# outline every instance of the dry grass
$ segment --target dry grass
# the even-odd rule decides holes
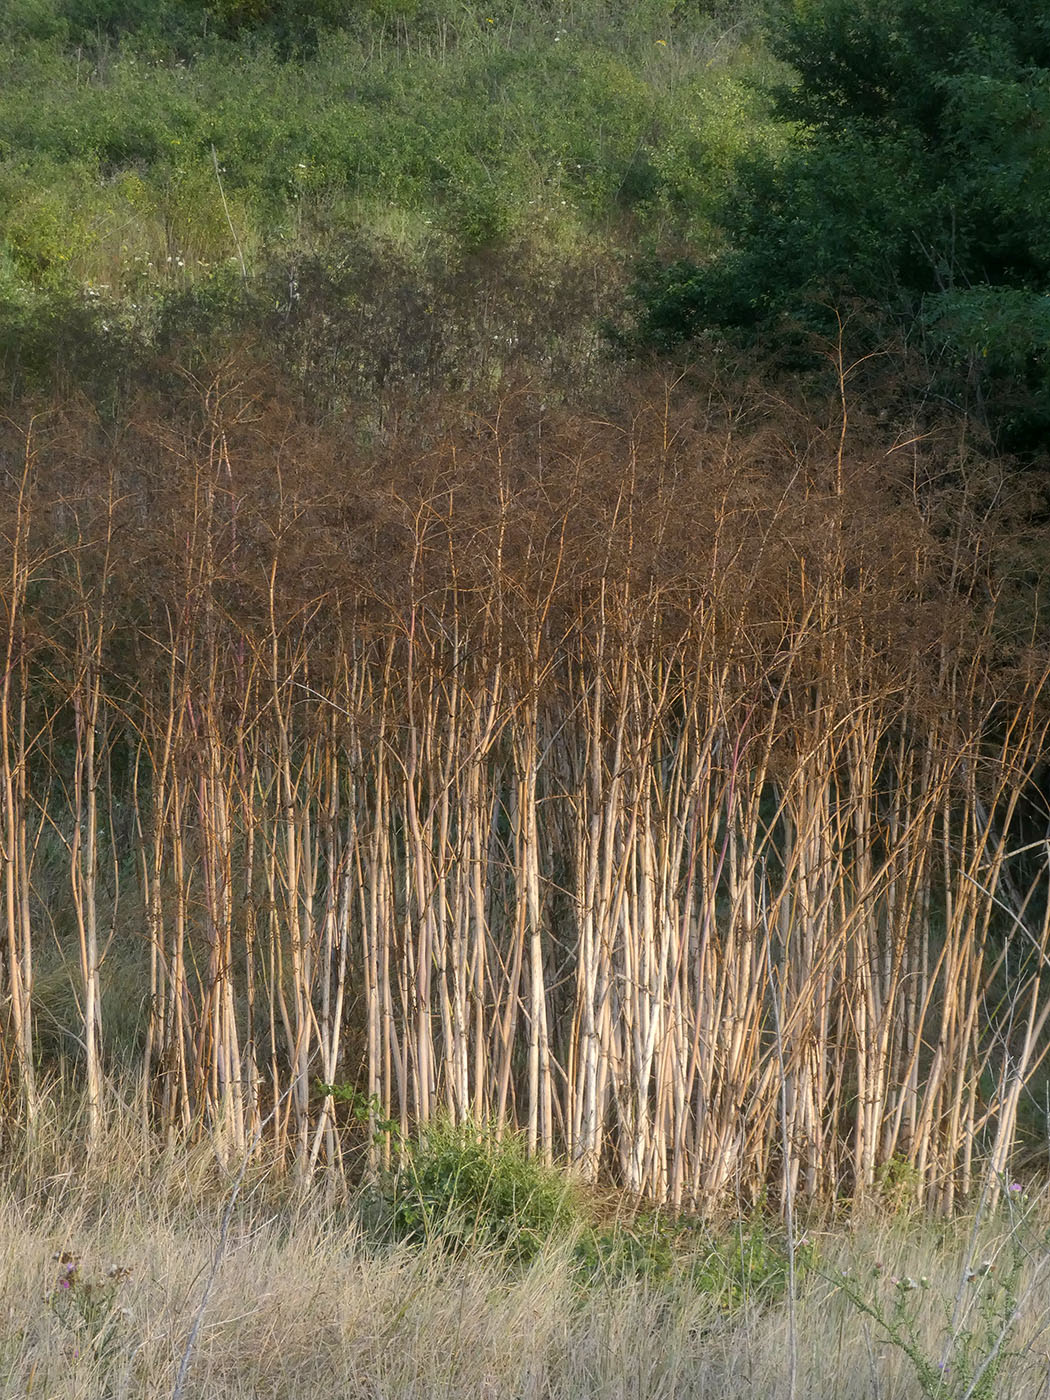
[[[245,1179],[223,1248],[216,1252],[231,1187],[211,1156],[145,1164],[132,1131],[108,1129],[99,1142],[94,1163],[75,1163],[73,1137],[37,1143],[37,1158],[8,1171],[0,1200],[0,1396],[57,1399],[174,1395],[181,1359],[201,1313],[182,1397],[474,1397],[478,1398],[699,1397],[789,1397],[790,1321],[786,1301],[741,1304],[731,1312],[693,1282],[686,1256],[660,1279],[582,1282],[569,1241],[549,1247],[529,1270],[509,1272],[493,1257],[446,1258],[436,1251],[378,1248],[363,1236],[352,1206],[290,1193],[282,1179],[260,1172]],[[896,1400],[928,1394],[963,1400],[978,1366],[1017,1310],[1016,1326],[1004,1337],[1005,1364],[984,1395],[1029,1400],[1050,1388],[1050,1279],[1046,1274],[1046,1201],[1014,1192],[983,1218],[936,1222],[885,1210],[853,1224],[809,1232],[817,1263],[798,1281],[796,1396]],[[840,1285],[845,1270],[858,1296],[882,1307],[887,1320],[908,1318],[918,1346],[934,1365],[946,1353],[952,1361],[942,1392],[921,1388],[914,1365]]]

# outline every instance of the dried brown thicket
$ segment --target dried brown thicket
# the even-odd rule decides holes
[[[304,1171],[345,1168],[349,1145],[388,1157],[387,1119],[406,1130],[438,1113],[524,1129],[531,1149],[659,1201],[702,1207],[791,1186],[801,1198],[866,1191],[887,1162],[909,1163],[921,1197],[948,1208],[984,1163],[1008,1170],[1023,1087],[1045,1050],[1046,864],[1021,827],[1045,751],[1047,653],[1001,603],[1012,548],[1004,484],[944,440],[891,441],[870,425],[670,391],[628,393],[615,421],[546,411],[523,392],[486,416],[373,451],[303,424],[286,404],[226,378],[205,387],[193,418],[142,409],[119,433],[51,414],[5,444],[2,742],[4,872],[3,1087],[9,1117],[34,1113],[33,952],[61,900],[71,908],[90,1134],[97,1123],[106,1063],[100,980],[130,938],[149,942],[148,1027],[137,1068],[147,1123],[169,1139],[207,1131],[231,1154],[269,1145]],[[365,1136],[318,1084],[354,1085],[370,1118]]]

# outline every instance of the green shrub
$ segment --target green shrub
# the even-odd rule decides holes
[[[579,1220],[579,1207],[573,1184],[564,1173],[527,1156],[520,1136],[497,1137],[491,1130],[436,1122],[423,1129],[417,1138],[404,1145],[404,1158],[399,1168],[379,1183],[378,1191],[390,1233],[396,1239],[421,1244],[433,1242],[455,1253],[470,1249],[492,1250],[513,1263],[529,1263],[552,1238],[566,1235]]]
[[[666,1281],[674,1275],[677,1260],[673,1233],[661,1216],[645,1216],[633,1222],[618,1222],[609,1228],[588,1230],[581,1236],[574,1250],[574,1259],[583,1282],[615,1284],[631,1280]]]
[[[772,1229],[761,1215],[737,1222],[726,1235],[713,1237],[695,1253],[690,1269],[690,1275],[694,1288],[718,1301],[719,1308],[728,1312],[748,1303],[771,1304],[785,1298],[790,1282],[790,1264],[787,1242],[781,1233]],[[794,1264],[797,1278],[803,1275],[814,1265],[814,1248],[804,1239],[796,1243]]]

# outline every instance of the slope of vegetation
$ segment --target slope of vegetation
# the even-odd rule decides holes
[[[604,305],[600,290],[621,282],[623,253],[640,239],[713,238],[713,217],[739,155],[774,139],[763,99],[751,80],[770,66],[745,19],[697,5],[534,4],[348,7],[315,8],[292,23],[284,6],[207,7],[181,3],[144,8],[26,0],[6,11],[0,92],[0,283],[9,367],[38,388],[70,350],[53,323],[78,319],[92,344],[81,360],[98,358],[98,345],[161,341],[190,315],[195,345],[213,328],[253,330],[263,309],[290,320],[313,312],[318,297],[353,312],[369,295],[373,264],[393,266],[371,320],[395,318],[404,299],[444,312],[449,278],[458,282],[450,319],[467,319],[474,295],[499,300],[502,275],[523,267],[530,299],[560,301],[550,290],[576,278],[598,284],[584,315],[592,326]],[[509,341],[510,326],[486,327],[487,348]],[[316,316],[311,336],[327,337]]]

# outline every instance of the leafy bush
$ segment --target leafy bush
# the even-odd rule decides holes
[[[402,1147],[402,1165],[379,1179],[370,1196],[370,1213],[384,1235],[418,1244],[434,1243],[451,1252],[493,1251],[513,1264],[529,1264],[550,1241],[575,1237],[573,1256],[579,1280],[585,1285],[644,1281],[661,1284],[683,1277],[727,1314],[748,1303],[771,1304],[783,1299],[789,1283],[788,1254],[785,1239],[760,1214],[720,1231],[656,1211],[604,1226],[587,1225],[585,1202],[565,1172],[528,1157],[520,1135],[496,1136],[492,1131],[438,1121]],[[795,1246],[795,1267],[799,1277],[813,1264],[814,1250],[805,1240]]]
[[[574,1257],[581,1277],[585,1283],[598,1282],[612,1284],[632,1280],[664,1281],[674,1276],[676,1261],[674,1233],[660,1216],[642,1218],[632,1223],[620,1222],[608,1228],[587,1230],[575,1246]]]
[[[716,1299],[721,1309],[728,1312],[746,1303],[770,1304],[779,1301],[786,1295],[790,1282],[790,1267],[787,1243],[782,1234],[771,1229],[763,1217],[757,1215],[747,1220],[738,1221],[725,1236],[710,1238],[704,1247],[695,1254],[690,1272],[692,1283],[698,1290]],[[813,1265],[816,1256],[813,1246],[804,1239],[795,1243],[794,1265],[797,1277],[802,1277]]]
[[[529,1263],[550,1239],[567,1234],[579,1220],[579,1208],[573,1185],[563,1172],[527,1157],[522,1140],[514,1135],[498,1137],[490,1130],[437,1122],[426,1127],[412,1142],[404,1145],[404,1160],[398,1169],[379,1183],[378,1190],[390,1232],[394,1238],[421,1244],[435,1242],[454,1253],[473,1248],[492,1250],[514,1263]]]

